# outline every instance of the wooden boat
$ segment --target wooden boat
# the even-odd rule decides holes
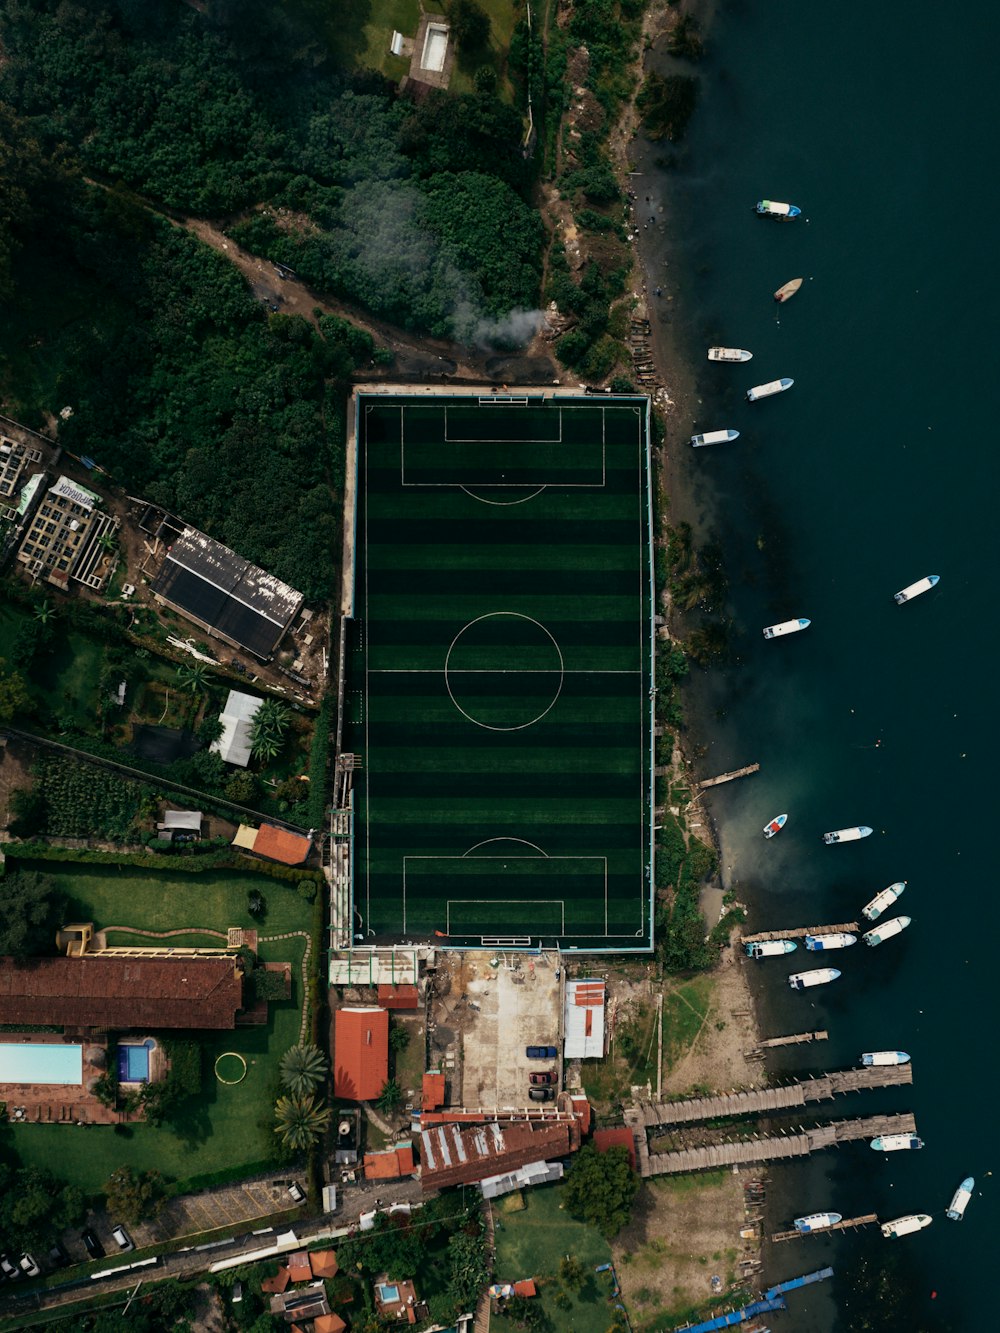
[[[749,351],[744,349],[723,347],[710,347],[707,354],[710,361],[719,362],[741,363],[751,360],[753,354]]]
[[[783,303],[789,299],[798,292],[803,282],[803,278],[795,278],[784,284],[774,293],[774,300],[779,303]]]

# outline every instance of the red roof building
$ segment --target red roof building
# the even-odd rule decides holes
[[[243,1004],[243,976],[237,959],[232,956],[166,956],[150,951],[121,956],[41,957],[19,960],[8,957],[0,960],[0,1024],[31,1024],[131,1031],[137,1029],[233,1029]]]
[[[597,1151],[603,1153],[614,1147],[624,1147],[627,1151],[630,1165],[633,1170],[637,1169],[635,1141],[631,1130],[625,1127],[597,1129],[593,1136],[593,1144]]]
[[[355,1101],[376,1100],[388,1078],[388,1043],[389,1015],[387,1010],[372,1006],[339,1008],[335,1012],[334,1043],[334,1090],[336,1096]]]
[[[526,1279],[518,1281],[513,1284],[513,1288],[515,1296],[526,1298],[535,1297],[537,1293],[536,1285],[533,1279]]]
[[[377,988],[377,998],[379,1006],[391,1010],[414,1011],[419,1008],[419,991],[415,985],[407,984],[379,984]]]
[[[384,1151],[364,1154],[364,1171],[366,1180],[385,1180],[398,1179],[406,1175],[411,1175],[415,1169],[412,1143],[404,1142]]]
[[[444,1124],[425,1129],[421,1134],[421,1186],[426,1190],[479,1181],[494,1176],[511,1172],[530,1163],[566,1156],[580,1146],[577,1121],[570,1119],[544,1122],[518,1121],[490,1121],[475,1125]]]
[[[267,824],[262,824],[257,832],[252,852],[265,858],[291,866],[296,866],[305,862],[310,852],[312,844],[310,838]]]
[[[433,1111],[437,1110],[445,1105],[446,1087],[445,1076],[443,1072],[438,1070],[424,1072],[422,1083],[422,1110],[427,1111]]]

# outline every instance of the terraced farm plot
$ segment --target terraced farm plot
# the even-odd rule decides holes
[[[359,455],[358,550],[345,746],[362,758],[356,781],[354,904],[367,938],[434,936],[458,947],[560,945],[563,949],[648,949],[651,943],[650,892],[651,583],[646,399],[634,398],[411,396],[360,392],[355,401]]]

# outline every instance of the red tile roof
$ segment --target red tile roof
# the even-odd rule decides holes
[[[593,1144],[597,1151],[603,1153],[614,1147],[623,1147],[627,1150],[630,1164],[633,1170],[637,1170],[635,1142],[632,1132],[628,1127],[597,1129],[593,1137]]]
[[[384,1179],[382,1180],[398,1179],[413,1172],[415,1168],[412,1143],[401,1143],[388,1150],[365,1154],[364,1159],[364,1171],[366,1180]]]
[[[513,1285],[514,1295],[522,1297],[533,1297],[537,1295],[537,1291],[535,1283],[533,1279],[526,1279],[515,1282]]]
[[[303,863],[308,857],[312,844],[309,838],[295,834],[268,824],[262,824],[259,829],[253,847],[254,853],[285,864],[294,866]]]
[[[423,1074],[422,1087],[422,1110],[427,1111],[434,1111],[444,1106],[446,1090],[444,1073],[440,1071],[428,1071]]]
[[[311,1281],[313,1276],[312,1269],[308,1253],[300,1250],[289,1255],[287,1260],[290,1279],[294,1283]]]
[[[419,1008],[419,993],[416,985],[406,984],[379,984],[377,988],[378,1005],[391,1010],[415,1010]]]
[[[54,957],[0,960],[0,1024],[37,1024],[131,1030],[142,1028],[232,1029],[237,1015],[242,1006],[242,976],[233,957],[171,957],[144,955],[126,957],[89,955],[80,958]]]
[[[261,1285],[262,1292],[270,1294],[284,1292],[288,1286],[291,1279],[289,1269],[284,1266],[280,1266],[276,1275],[262,1280]]]
[[[541,1122],[491,1122],[468,1127],[452,1124],[440,1125],[424,1130],[421,1135],[422,1188],[426,1190],[441,1188],[460,1183],[472,1183],[491,1176],[508,1173],[530,1163],[565,1156],[579,1146],[579,1136],[571,1134],[576,1127],[576,1120]]]
[[[313,1324],[313,1333],[343,1333],[347,1326],[343,1319],[334,1313],[317,1316]]]
[[[315,1251],[310,1254],[310,1260],[313,1276],[317,1278],[333,1278],[340,1269],[336,1257],[336,1252],[332,1250]]]
[[[386,1010],[376,1007],[343,1007],[335,1011],[334,1054],[334,1090],[336,1096],[356,1101],[376,1100],[388,1076],[388,1040],[389,1016]]]

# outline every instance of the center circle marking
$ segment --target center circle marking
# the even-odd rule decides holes
[[[452,640],[446,655],[444,671],[446,689],[454,706],[467,720],[485,729],[500,732],[518,731],[533,725],[543,719],[552,709],[561,695],[565,677],[564,661],[559,645],[549,630],[533,617],[514,612],[492,612],[476,618],[465,625]],[[555,678],[552,697],[545,707],[525,721],[511,725],[501,726],[483,720],[461,704],[456,696],[456,687],[461,676],[452,663],[453,656],[463,637],[476,626],[486,621],[502,619],[519,620],[536,627],[554,652],[556,665],[535,670],[523,668],[524,674]],[[468,674],[490,675],[490,667],[474,669]]]

